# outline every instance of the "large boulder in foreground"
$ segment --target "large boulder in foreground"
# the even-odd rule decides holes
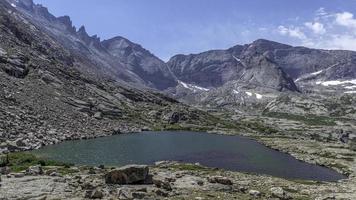
[[[107,184],[118,184],[122,185],[133,184],[144,184],[149,178],[149,170],[148,166],[144,165],[129,165],[123,167],[112,170],[105,175],[105,180]]]

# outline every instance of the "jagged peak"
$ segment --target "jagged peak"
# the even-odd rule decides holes
[[[84,25],[82,25],[78,30],[76,34],[84,40],[87,40],[91,38],[88,34]]]
[[[86,29],[84,25],[83,25],[78,29],[77,33],[80,34],[86,34],[87,35]]]
[[[57,18],[58,20],[64,24],[71,26],[72,26],[72,22],[69,16],[61,16]]]
[[[143,50],[151,54],[148,50],[145,49],[140,45],[131,41],[128,39],[121,36],[117,36],[107,40],[105,40],[101,43],[107,48],[111,45],[115,43],[115,44],[119,44],[121,45],[116,45],[116,48],[125,48],[130,47],[134,49],[138,49]]]
[[[121,36],[117,36],[110,39],[106,40],[103,41],[104,44],[110,44],[116,42],[124,42],[128,45],[132,46],[135,45],[139,45],[135,43],[134,43],[128,39]]]
[[[76,28],[73,25],[70,17],[68,16],[61,16],[56,19],[61,23],[66,26],[67,30],[72,33],[75,33],[76,32]]]

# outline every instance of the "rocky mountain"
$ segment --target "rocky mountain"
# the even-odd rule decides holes
[[[270,57],[270,56],[264,48],[266,48],[259,40],[250,45],[240,46],[236,46],[227,50],[220,50],[210,51],[195,55],[191,54],[186,56],[180,55],[173,57],[168,63],[169,66],[178,79],[186,83],[193,84],[208,88],[216,88],[222,86],[230,81],[236,81],[241,82],[241,84],[253,85],[257,87],[268,87],[275,90],[281,91],[285,90],[298,91],[298,90],[293,81]]]
[[[107,52],[111,54],[115,59],[118,62],[124,63],[129,68],[131,72],[137,75],[144,80],[148,87],[156,88],[160,90],[163,90],[167,88],[176,86],[177,82],[167,66],[164,62],[139,45],[132,42],[122,37],[116,37],[111,39],[103,41],[101,44],[105,48]]]
[[[186,102],[211,107],[228,107],[240,110],[250,106],[254,108],[258,107],[263,108],[271,101],[282,95],[288,95],[297,96],[302,95],[307,96],[311,93],[320,93],[325,95],[328,92],[339,94],[353,94],[356,87],[356,66],[355,57],[356,53],[351,51],[338,51],[311,49],[303,47],[295,47],[271,41],[259,39],[250,44],[236,46],[226,50],[214,50],[198,54],[182,55],[175,56],[168,62],[168,66],[179,81],[179,85],[174,89],[170,89],[168,92],[173,94],[173,96]]]
[[[180,104],[175,100],[153,91],[130,86],[119,81],[103,72],[94,73],[94,69],[104,67],[93,60],[87,61],[82,51],[75,53],[72,49],[82,46],[87,52],[91,52],[96,45],[108,52],[108,48],[114,54],[116,47],[109,48],[113,42],[106,42],[107,46],[100,43],[95,43],[96,39],[86,37],[83,28],[76,32],[70,29],[74,35],[67,33],[68,40],[63,37],[55,37],[51,32],[43,31],[44,26],[38,26],[38,21],[34,22],[24,13],[17,10],[16,5],[32,6],[33,12],[46,16],[54,21],[53,26],[59,25],[60,21],[69,22],[67,18],[53,18],[47,14],[46,9],[35,6],[29,1],[20,1],[16,4],[10,4],[5,1],[0,1],[0,141],[0,152],[32,149],[66,140],[88,138],[149,129],[166,129],[182,127],[194,129],[211,126],[220,120],[202,111]],[[90,49],[84,46],[84,42],[90,42]],[[68,44],[77,45],[72,48],[68,48]],[[77,43],[65,43],[62,41],[73,41]],[[146,50],[141,56],[149,55]],[[79,40],[79,36],[84,37]],[[157,61],[153,59],[152,63]]]
[[[94,74],[100,74],[104,76],[109,76],[116,80],[124,82],[141,88],[143,87],[161,90],[176,86],[177,82],[165,63],[143,48],[141,46],[121,37],[116,37],[102,42],[98,36],[89,36],[84,26],[80,27],[78,30],[72,24],[71,20],[68,16],[56,17],[49,13],[47,9],[41,5],[34,4],[32,0],[8,0],[11,5],[24,15],[24,17],[39,29],[47,34],[57,41],[65,48],[78,57],[85,66],[81,67],[81,71],[85,71]]]

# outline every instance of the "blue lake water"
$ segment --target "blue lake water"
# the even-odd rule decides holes
[[[273,150],[255,141],[245,137],[237,136],[228,136],[213,134],[182,131],[176,132],[165,131],[163,132],[147,132],[132,134],[126,134],[88,140],[74,141],[70,141],[55,145],[45,147],[42,149],[34,151],[34,153],[51,159],[82,165],[92,165],[121,166],[129,164],[152,164],[156,161],[167,160],[171,160],[192,163],[199,163],[206,166],[220,168],[228,170],[252,173],[265,174],[290,179],[298,179],[322,181],[334,181],[347,178],[333,170],[323,167],[299,161],[287,154]]]

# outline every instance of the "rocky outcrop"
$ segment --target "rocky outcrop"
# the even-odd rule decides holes
[[[211,183],[218,183],[224,185],[233,185],[233,182],[229,179],[225,177],[219,176],[214,176],[212,177],[208,177],[208,181]]]
[[[26,175],[31,175],[35,176],[37,175],[41,175],[43,174],[43,170],[41,166],[39,165],[35,166],[33,166],[29,167],[26,171]]]
[[[126,166],[116,169],[112,170],[105,175],[105,182],[108,184],[118,184],[122,185],[133,184],[142,184],[148,181],[149,177],[149,170],[148,166],[142,165],[128,165],[130,166]]]

